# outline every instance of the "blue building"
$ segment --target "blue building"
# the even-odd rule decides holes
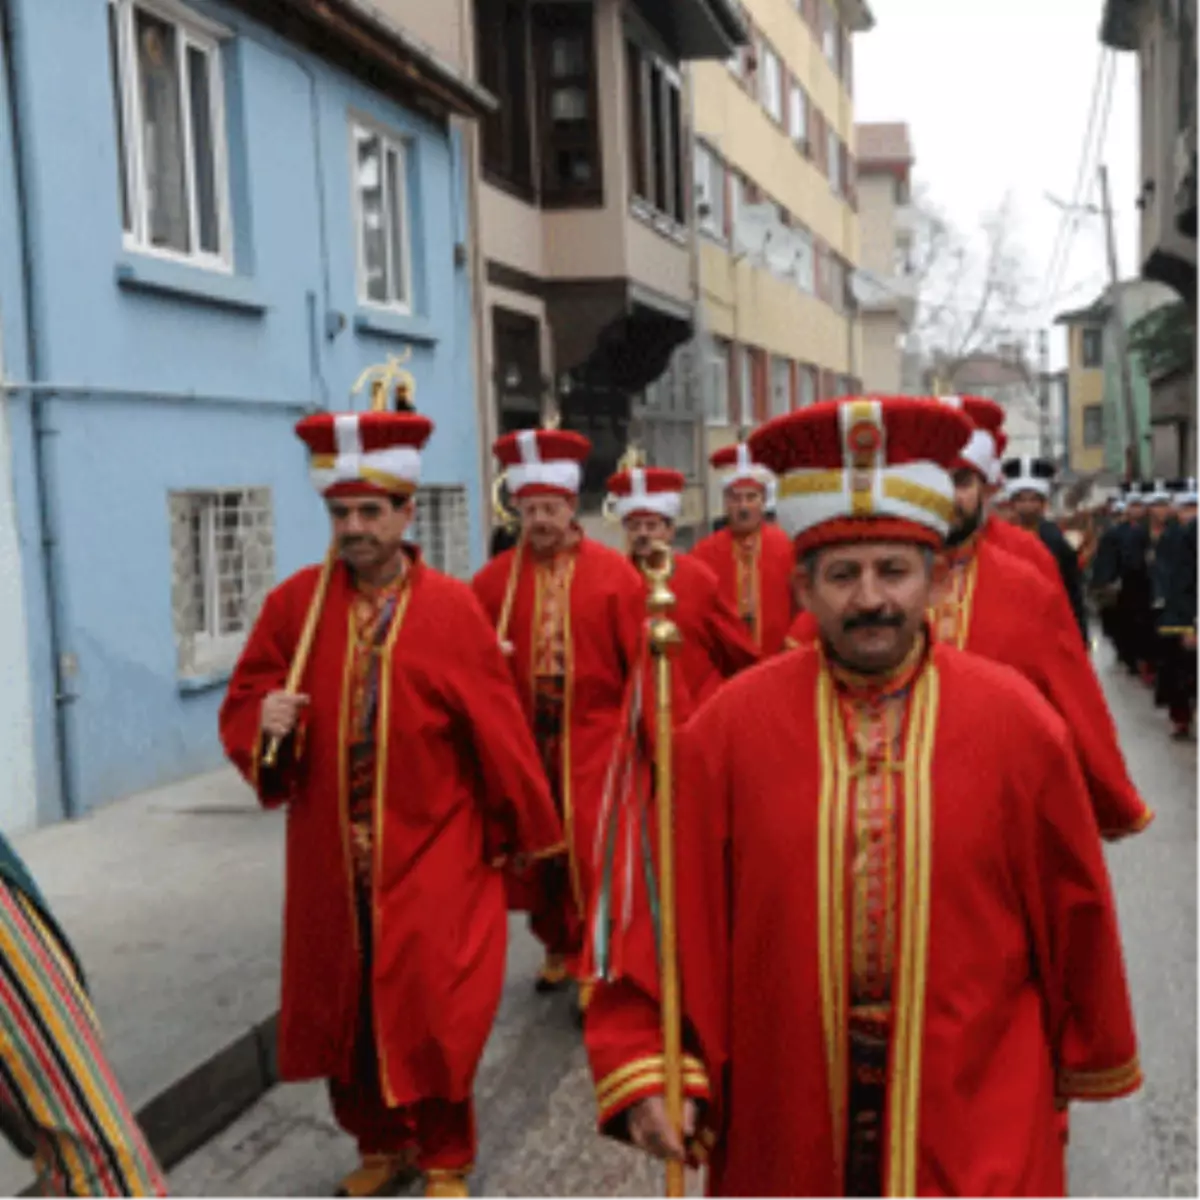
[[[407,353],[419,408],[437,422],[426,458],[418,531],[434,564],[466,575],[483,556],[465,171],[455,120],[487,112],[491,99],[357,0],[0,0],[0,322],[5,386],[0,428],[0,636],[0,713],[23,732],[0,735],[0,793],[31,778],[35,793],[0,798],[0,828],[75,816],[111,799],[221,765],[215,718],[229,670],[268,587],[323,553],[328,527],[291,426],[307,410],[347,406],[350,387],[366,366]]]

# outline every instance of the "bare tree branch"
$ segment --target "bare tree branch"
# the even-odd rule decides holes
[[[943,377],[952,378],[959,365],[980,354],[994,354],[1020,343],[1036,306],[1032,303],[1032,282],[1017,239],[1015,212],[1011,196],[1006,196],[996,210],[985,217],[975,240],[965,236],[923,190],[919,189],[912,202],[916,217],[911,266],[919,288],[918,314],[913,330],[924,354]],[[1007,355],[1009,361],[1031,379],[1023,359]]]

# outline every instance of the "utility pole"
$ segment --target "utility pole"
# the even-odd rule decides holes
[[[1040,329],[1037,336],[1038,354],[1039,418],[1039,454],[1042,458],[1049,459],[1053,457],[1050,433],[1050,388],[1048,336],[1045,329]]]
[[[1108,262],[1114,315],[1114,328],[1119,366],[1121,396],[1127,434],[1125,451],[1127,480],[1134,483],[1141,480],[1140,432],[1136,420],[1124,309],[1119,277],[1113,216],[1110,199],[1107,170],[1103,162],[1098,168],[1102,207],[1105,224]]]

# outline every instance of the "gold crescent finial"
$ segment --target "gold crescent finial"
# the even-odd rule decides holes
[[[553,431],[561,428],[562,417],[561,413],[558,409],[554,409],[547,413],[542,423],[542,429],[549,431]]]
[[[415,409],[416,384],[413,375],[402,367],[412,356],[412,348],[407,346],[402,356],[390,355],[384,363],[366,368],[357,379],[351,391],[351,395],[358,395],[370,384],[370,410],[377,412],[391,410],[394,396],[396,409],[402,411]]]
[[[513,533],[520,525],[520,516],[504,502],[503,493],[506,483],[505,473],[501,472],[496,475],[492,488],[492,503],[494,517],[497,525],[509,533]]]

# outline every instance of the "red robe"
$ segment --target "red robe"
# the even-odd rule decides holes
[[[882,1195],[1062,1195],[1065,1169],[1055,1107],[1064,1099],[1108,1099],[1137,1089],[1140,1073],[1113,898],[1084,785],[1062,720],[1017,673],[939,644],[920,667],[906,707],[903,751],[891,792],[897,855],[884,934],[894,956]],[[835,688],[821,652],[801,650],[731,682],[695,717],[680,739],[677,835],[677,904],[687,1093],[701,1101],[698,1144],[710,1151],[709,1189],[715,1195],[824,1196],[843,1194],[848,1082],[848,980],[864,929],[859,919],[857,861],[862,849]],[[639,954],[622,980],[599,986],[587,1016],[586,1033],[604,1131],[623,1137],[628,1106],[663,1087],[654,937],[643,919]]]
[[[1054,584],[1062,591],[1064,600],[1068,599],[1062,584],[1062,577],[1053,554],[1039,536],[1009,522],[990,516],[984,522],[981,532],[983,539],[1033,566],[1046,581]]]
[[[1145,829],[1154,815],[1141,798],[1128,773],[1110,711],[1067,604],[1056,570],[1054,584],[1045,581],[1030,564],[1001,550],[984,538],[976,540],[963,583],[962,607],[955,642],[958,648],[1014,668],[1035,686],[1066,722],[1092,801],[1095,821],[1104,838],[1111,840]],[[802,613],[793,624],[788,637],[798,647],[812,646],[818,639],[817,624],[809,613]]]
[[[723,595],[716,574],[707,566],[692,555],[680,554],[674,558],[674,574],[669,584],[677,602],[671,614],[679,628],[683,641],[678,653],[681,674],[693,707],[702,703],[728,678],[759,661],[759,655],[744,624]]]
[[[469,589],[414,558],[410,583],[383,648],[378,714],[372,985],[382,1093],[390,1108],[432,1099],[467,1101],[504,984],[507,923],[503,878],[491,861],[502,852],[542,855],[561,850],[562,835],[532,738],[525,729],[510,675],[489,623]],[[359,1008],[360,974],[347,804],[348,641],[353,583],[340,563],[333,571],[301,690],[312,696],[296,735],[286,740],[273,769],[261,762],[260,709],[266,693],[283,688],[320,570],[309,566],[271,592],[237,665],[220,714],[221,737],[227,753],[267,807],[287,803],[286,898],[279,1042],[280,1075],[287,1080],[349,1077]]]
[[[561,795],[573,895],[578,918],[585,918],[592,887],[592,866],[597,823],[609,769],[620,731],[630,675],[646,661],[642,652],[646,610],[643,578],[623,554],[584,537],[575,548],[564,634],[566,668]],[[508,659],[529,727],[534,717],[535,614],[541,610],[534,556],[524,552],[506,635],[514,650]],[[502,612],[515,550],[510,550],[489,561],[474,578],[474,589],[495,630]],[[537,880],[510,881],[509,902],[514,909],[535,909],[540,902]],[[653,719],[653,703],[646,703],[647,722]]]
[[[764,658],[781,651],[795,610],[793,581],[795,558],[792,540],[777,526],[765,521],[760,528],[757,554],[758,570],[755,594],[757,605],[751,637]],[[696,543],[691,553],[694,557],[712,569],[718,578],[722,595],[736,613],[741,613],[739,589],[739,558],[732,532],[726,527]]]

